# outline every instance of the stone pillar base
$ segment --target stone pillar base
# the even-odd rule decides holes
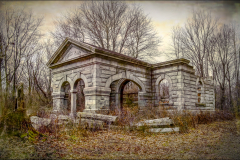
[[[70,113],[69,116],[71,119],[75,119],[77,115],[76,113]]]
[[[85,107],[84,112],[94,112],[100,110],[109,110],[109,101],[111,89],[110,88],[100,87],[89,87],[84,89],[85,99]]]
[[[53,101],[53,110],[52,112],[58,113],[62,113],[64,109],[64,100],[65,92],[54,92],[52,93]]]

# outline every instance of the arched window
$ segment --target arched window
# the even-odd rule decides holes
[[[65,92],[63,104],[63,110],[70,112],[71,108],[71,95],[70,93],[71,87],[69,82],[65,81],[65,83],[64,81],[61,87],[61,92]]]
[[[83,90],[85,88],[85,84],[83,80],[81,79],[77,79],[75,83],[74,84],[74,89],[78,90],[77,91],[76,96],[76,112],[80,112],[78,111],[82,112],[85,108],[85,98]]]
[[[165,79],[164,79],[160,81],[159,86],[159,101],[160,99],[159,103],[162,104],[168,104],[169,102],[169,82]]]

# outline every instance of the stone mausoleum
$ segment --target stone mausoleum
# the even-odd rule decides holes
[[[54,112],[60,112],[65,109],[69,103],[67,100],[68,94],[71,94],[70,111],[70,116],[76,116],[76,103],[77,95],[76,85],[80,80],[84,83],[84,87],[83,91],[85,100],[84,112],[107,111],[115,109],[121,109],[122,105],[123,86],[130,81],[138,86],[138,106],[140,110],[147,109],[150,105],[159,106],[161,99],[159,86],[162,80],[167,80],[168,82],[169,94],[167,103],[163,103],[163,105],[169,106],[173,109],[182,110],[215,110],[215,96],[213,85],[213,81],[210,77],[206,78],[196,76],[193,67],[189,65],[189,60],[183,58],[154,64],[150,64],[146,62],[121,54],[92,45],[87,43],[79,42],[69,38],[66,38],[53,55],[47,64],[52,70],[53,78],[52,77],[53,99],[53,108]],[[66,92],[65,85],[68,84],[70,92]]]

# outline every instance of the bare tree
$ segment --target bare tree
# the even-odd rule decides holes
[[[239,77],[240,71],[240,33],[236,31],[239,31],[239,25],[235,23],[233,23],[229,26],[232,28],[233,32],[232,37],[233,43],[234,61],[234,67],[233,71],[234,77],[233,75],[234,81],[234,83],[232,85],[234,90],[233,91],[233,102],[235,107],[238,114],[240,113],[240,80],[240,75]]]
[[[23,9],[15,10],[8,8],[4,10],[4,16],[3,14],[4,19],[1,30],[2,36],[3,34],[1,49],[2,47],[2,53],[4,57],[3,60],[4,69],[6,86],[6,92],[8,89],[11,82],[12,84],[13,93],[15,93],[17,81],[17,75],[19,67],[23,62],[24,60],[25,53],[28,52],[29,48],[32,48],[40,38],[41,36],[39,32],[39,28],[42,21],[42,18],[35,18],[31,12],[26,11]]]
[[[184,57],[190,59],[193,65],[196,69],[197,74],[202,77],[207,76],[208,76],[208,72],[209,68],[208,67],[209,43],[217,27],[217,20],[215,20],[212,16],[210,12],[206,12],[202,10],[194,10],[193,9],[191,18],[187,21],[184,27],[180,28],[173,28],[172,39],[173,39],[174,51],[178,57],[180,52],[184,49]]]
[[[84,29],[82,22],[82,17],[80,13],[76,8],[74,11],[70,11],[63,15],[63,18],[59,18],[54,21],[54,23],[55,27],[56,27],[54,32],[51,32],[51,34],[54,40],[56,46],[59,46],[66,37],[70,37],[79,41],[81,41],[85,42],[85,38]]]
[[[52,44],[54,43],[49,40],[42,45],[41,44],[41,48],[34,58],[31,62],[31,73],[30,71],[31,76],[30,78],[34,89],[33,90],[36,95],[38,95],[39,99],[40,100],[42,105],[49,105],[51,101],[51,86],[52,76],[51,69],[49,69],[46,65],[47,62],[50,58],[56,48],[52,47],[55,46]]]
[[[3,65],[3,58],[4,56],[3,51],[4,53],[3,48],[3,43],[4,45],[3,37],[4,39],[3,34],[3,27],[2,23],[3,25],[3,19],[4,21],[3,17],[3,13],[1,7],[2,9],[3,4],[4,3],[0,2],[0,97],[1,99],[2,91],[2,75],[3,71],[2,73]]]
[[[6,114],[8,109],[12,110],[15,106],[15,98],[16,86],[23,70],[21,66],[25,63],[25,58],[26,53],[32,50],[31,48],[38,42],[41,36],[39,29],[40,25],[42,21],[42,18],[38,18],[33,15],[33,13],[24,9],[19,9],[3,8],[1,18],[2,18],[0,30],[1,39],[0,44],[1,54],[3,58],[2,60],[2,64],[4,76],[2,74],[1,81],[5,83],[4,88],[5,86],[4,107],[3,114]],[[6,130],[7,125],[5,117],[4,122],[4,128],[1,133],[4,134]],[[12,91],[10,97],[9,95],[10,91]],[[14,102],[14,104],[10,103]]]
[[[121,53],[129,55],[136,58],[143,58],[146,56],[152,55],[157,52],[154,52],[160,43],[160,40],[157,36],[152,26],[151,21],[143,12],[139,7],[127,5],[127,3],[118,1],[105,1],[99,2],[86,2],[82,4],[79,8],[71,12],[69,12],[64,16],[62,20],[56,21],[56,30],[51,33],[57,44],[63,41],[64,38],[68,36],[75,39],[85,42],[93,44],[100,47]]]
[[[214,78],[219,86],[220,88],[220,109],[223,109],[226,103],[226,97],[225,94],[227,86],[229,90],[228,94],[230,106],[231,106],[232,100],[231,95],[232,97],[231,85],[233,73],[232,73],[234,66],[234,45],[233,36],[236,32],[232,28],[227,25],[222,25],[219,29],[218,33],[217,33],[213,36],[210,44],[213,49],[211,50],[214,52],[210,52],[209,56],[210,64],[213,70],[214,74]]]
[[[3,35],[2,34],[4,33],[0,32],[0,97],[2,93],[2,64],[4,56],[3,55]],[[2,27],[1,24],[1,20],[0,23],[0,30],[2,30],[1,27]]]
[[[178,26],[176,26],[172,28],[172,32],[171,37],[172,43],[171,45],[172,49],[172,53],[169,54],[172,55],[176,58],[178,59],[182,57],[184,57],[183,45],[180,40],[181,38],[181,34],[182,28]]]

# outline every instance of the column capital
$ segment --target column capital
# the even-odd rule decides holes
[[[72,93],[77,93],[77,89],[73,89],[69,91]]]
[[[84,90],[83,90],[85,95],[95,95],[106,96],[104,95],[110,96],[111,90],[110,88],[102,87],[87,87],[89,88],[84,88]]]

